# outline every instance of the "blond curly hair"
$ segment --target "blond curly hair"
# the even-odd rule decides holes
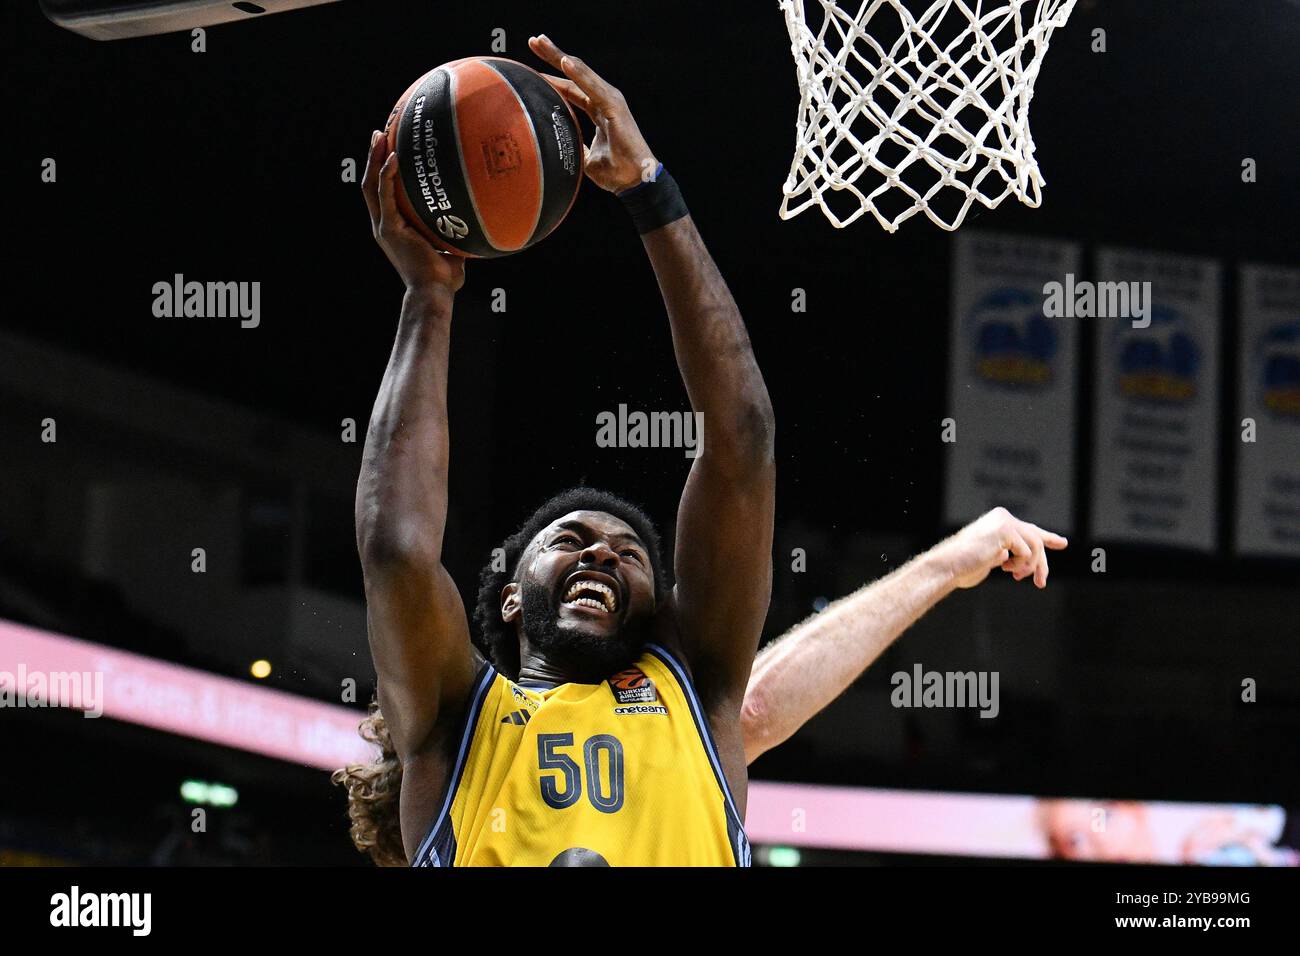
[[[381,752],[379,757],[371,763],[349,765],[332,773],[330,781],[347,789],[351,839],[358,850],[369,855],[375,864],[381,866],[408,866],[400,826],[399,800],[402,781],[402,766],[394,747],[377,699],[372,699],[365,717],[358,728],[362,738],[378,746]]]

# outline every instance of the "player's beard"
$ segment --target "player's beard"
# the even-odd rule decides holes
[[[649,637],[648,619],[626,621],[614,634],[604,635],[591,634],[561,626],[558,608],[553,597],[542,584],[529,581],[522,584],[521,593],[523,624],[530,647],[541,654],[571,680],[580,683],[597,683],[633,664]]]

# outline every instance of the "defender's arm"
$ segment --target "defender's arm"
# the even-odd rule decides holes
[[[805,723],[831,703],[879,657],[908,627],[955,589],[972,587],[982,582],[994,568],[1001,567],[1018,581],[1032,575],[1037,587],[1045,587],[1049,572],[1046,551],[1066,548],[1067,539],[1016,518],[999,507],[890,574],[837,601],[795,627],[763,649],[754,664],[742,710],[741,723],[747,764],[790,737]]]

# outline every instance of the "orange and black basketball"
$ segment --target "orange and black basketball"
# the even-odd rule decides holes
[[[391,112],[386,128],[389,146],[398,155],[398,208],[440,249],[471,257],[497,257],[514,253],[541,240],[558,226],[574,203],[582,176],[582,146],[580,129],[571,108],[540,74],[519,62],[497,57],[472,57],[443,64],[421,77],[403,94]]]

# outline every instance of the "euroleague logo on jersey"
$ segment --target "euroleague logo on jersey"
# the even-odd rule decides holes
[[[643,703],[652,703],[658,700],[654,684],[642,670],[633,666],[610,677],[608,682],[616,700],[620,704]]]

